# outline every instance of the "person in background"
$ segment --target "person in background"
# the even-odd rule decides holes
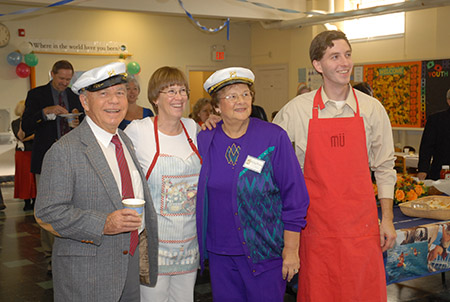
[[[209,265],[213,300],[217,302],[224,301],[252,301],[256,302],[271,301],[283,301],[287,282],[298,272],[300,266],[298,253],[300,232],[306,223],[305,218],[309,200],[302,173],[290,141],[285,131],[276,125],[250,117],[253,98],[254,75],[249,69],[238,67],[231,67],[217,71],[208,78],[204,85],[205,90],[211,95],[213,105],[218,105],[222,119],[213,130],[201,131],[198,136],[199,152],[203,159],[203,163],[199,178],[197,204],[197,229],[202,269],[207,258]]]
[[[278,110],[273,112],[272,112],[271,116],[271,120],[273,121],[276,115],[279,111]]]
[[[362,92],[368,95],[373,97],[373,90],[370,85],[366,82],[361,82],[354,85],[353,84],[353,88]]]
[[[431,115],[428,118],[423,132],[419,150],[419,155],[418,172],[417,176],[420,180],[429,179],[436,180],[440,178],[440,171],[443,165],[450,165],[450,108],[449,108],[444,111],[438,112]],[[450,107],[450,89],[446,93],[446,101]]]
[[[250,117],[254,117],[260,119],[264,121],[268,121],[267,116],[263,107],[253,104],[252,103],[251,109],[251,113]]]
[[[53,284],[55,301],[140,301],[139,270],[139,257],[141,253],[137,229],[142,227],[142,220],[135,210],[123,208],[122,200],[128,198],[144,199],[146,201],[143,215],[145,231],[141,233],[141,240],[145,239],[148,251],[145,256],[149,265],[140,268],[147,271],[151,286],[155,286],[157,279],[157,259],[158,255],[157,220],[148,188],[145,184],[145,177],[140,168],[130,140],[118,127],[125,115],[128,105],[125,86],[126,68],[124,63],[116,62],[89,70],[82,74],[72,86],[72,90],[78,94],[87,116],[79,126],[56,142],[45,155],[35,208],[35,216],[38,223],[55,235],[53,259]]]
[[[142,169],[146,175],[147,183],[152,195],[153,204],[158,216],[159,243],[158,280],[155,288],[147,288],[145,278],[141,286],[141,301],[154,302],[192,302],[194,298],[194,288],[199,263],[198,246],[195,223],[195,211],[198,177],[201,165],[201,159],[196,147],[197,125],[194,120],[182,117],[189,97],[189,88],[188,83],[183,72],[176,68],[165,66],[156,70],[150,78],[148,86],[148,98],[156,114],[154,118],[148,118],[133,121],[124,131],[132,141]]]
[[[137,100],[140,93],[140,86],[138,81],[133,77],[127,77],[127,85],[126,83],[127,88],[128,110],[124,119],[119,126],[120,129],[124,130],[131,121],[137,119],[141,119],[146,117],[150,117],[154,115],[152,111],[148,108],[145,108],[141,106],[137,105]]]
[[[11,126],[13,132],[17,140],[15,151],[15,166],[14,189],[14,198],[23,199],[25,204],[23,210],[26,211],[33,210],[36,196],[36,188],[35,175],[30,172],[32,147],[34,137],[34,133],[26,133],[21,129],[22,117],[25,107],[25,101],[23,100],[17,103],[15,110],[15,115],[20,117],[12,121]]]
[[[315,37],[310,46],[310,57],[313,67],[322,75],[323,84],[319,89],[296,97],[285,105],[276,116],[274,122],[285,129],[294,145],[298,160],[302,166],[310,198],[310,205],[308,209],[308,223],[301,235],[298,301],[387,301],[385,270],[383,262],[382,252],[393,247],[396,236],[393,220],[393,197],[396,180],[394,149],[391,125],[385,109],[378,100],[352,88],[349,84],[353,66],[351,45],[342,31],[324,31]],[[374,170],[383,219],[379,224],[370,170]]]
[[[213,106],[212,108],[211,102],[209,99],[205,98],[199,98],[193,108],[192,117],[200,126],[206,121],[212,112]]]
[[[25,109],[22,118],[22,130],[26,133],[34,133],[35,135],[33,142],[31,158],[31,167],[30,171],[35,174],[37,185],[39,181],[43,159],[46,153],[54,143],[71,130],[67,120],[64,116],[70,112],[75,113],[82,113],[83,109],[77,96],[68,87],[74,74],[74,70],[72,64],[65,60],[61,60],[54,63],[51,72],[52,79],[48,84],[31,89],[27,95],[25,103]],[[50,261],[52,253],[53,235],[41,228],[41,242],[44,253],[48,261],[48,273],[51,274],[52,270]],[[78,117],[76,117],[75,126],[79,123]]]
[[[0,211],[3,210],[7,209],[6,208],[6,205],[5,205],[2,193],[1,186],[0,189]]]
[[[297,94],[296,94],[297,96],[305,93],[311,92],[311,88],[305,84],[303,84],[299,86],[297,90]]]

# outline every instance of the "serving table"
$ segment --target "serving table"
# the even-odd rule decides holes
[[[394,224],[397,234],[396,242],[394,247],[383,254],[385,263],[387,284],[395,283],[426,276],[450,270],[450,252],[448,236],[450,236],[450,220],[445,221],[423,218],[410,217],[403,214],[399,207],[394,207]],[[442,274],[443,282],[445,282],[445,274]],[[447,233],[443,237],[443,233],[448,229]],[[381,211],[379,208],[379,217],[381,217]]]

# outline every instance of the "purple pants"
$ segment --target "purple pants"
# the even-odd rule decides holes
[[[278,302],[282,302],[284,298],[286,286],[286,282],[282,277],[282,270],[281,266],[264,272],[256,276],[253,275],[246,260],[246,255],[235,256],[219,255],[209,252],[209,263],[213,302],[231,301],[236,302]]]

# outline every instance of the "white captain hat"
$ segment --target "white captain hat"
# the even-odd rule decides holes
[[[125,83],[127,77],[125,64],[121,62],[115,62],[100,67],[94,68],[83,73],[75,82],[72,86],[72,91],[76,94],[80,94],[81,91],[85,90],[93,92],[107,88],[118,84]]]
[[[203,86],[206,92],[208,92],[211,96],[215,92],[228,85],[239,83],[244,83],[249,85],[253,85],[255,77],[253,73],[250,69],[239,67],[231,67],[219,70],[212,74],[205,82]]]

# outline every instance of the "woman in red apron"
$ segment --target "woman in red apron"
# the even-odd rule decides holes
[[[318,118],[318,110],[324,108],[320,88],[314,97],[313,116],[309,123],[308,137],[304,168],[304,175],[310,197],[310,205],[307,216],[307,225],[301,234],[300,257],[300,275],[298,301],[346,301],[386,301],[385,275],[380,244],[380,238],[376,205],[369,170],[364,123],[359,111],[359,105],[355,95],[357,110],[354,117],[342,118]]]

